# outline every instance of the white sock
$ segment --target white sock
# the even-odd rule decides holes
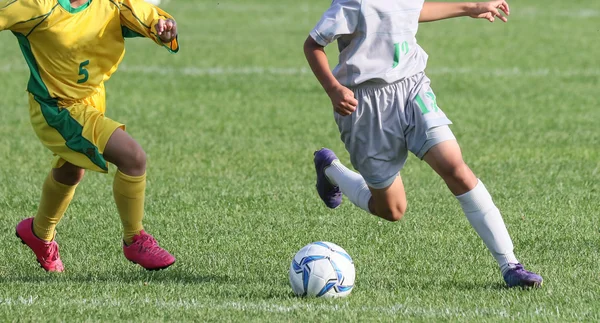
[[[513,252],[513,244],[507,230],[501,215],[498,209],[493,202],[489,193],[482,182],[478,180],[477,186],[470,191],[457,197],[466,216],[472,226],[485,243],[488,248],[498,263],[503,274],[513,266],[510,265],[519,263]]]
[[[369,202],[372,195],[366,183],[361,175],[347,168],[338,160],[334,160],[330,166],[325,169],[325,174],[332,184],[338,186],[343,194],[347,196],[352,203],[370,213],[369,206]]]

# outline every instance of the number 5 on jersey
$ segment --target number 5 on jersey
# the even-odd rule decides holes
[[[83,76],[76,82],[79,84],[86,83],[89,78],[89,71],[84,67],[90,64],[89,60],[86,60],[79,65],[79,75]]]

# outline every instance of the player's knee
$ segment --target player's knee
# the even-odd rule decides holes
[[[78,184],[83,178],[85,174],[85,170],[75,166],[70,167],[63,167],[53,170],[53,178],[58,182],[65,185],[70,185],[70,186]]]
[[[457,165],[451,170],[450,175],[454,182],[463,184],[468,182],[471,176],[472,172],[468,166],[463,162],[462,162]]]
[[[449,164],[444,167],[440,168],[441,173],[440,175],[447,181],[451,181],[457,183],[462,181],[466,181],[469,177],[471,171],[464,161],[460,160],[460,161],[455,163]]]
[[[142,148],[138,146],[137,149],[133,150],[129,159],[129,168],[133,168],[133,169],[141,171],[145,171],[147,157],[145,152]]]
[[[395,222],[401,220],[406,212],[406,204],[398,204],[389,210],[391,211],[389,215],[389,221]]]
[[[395,222],[401,220],[406,212],[407,207],[407,203],[394,203],[396,204],[386,206],[386,207],[381,210],[379,210],[380,216],[381,217],[391,222]]]
[[[116,158],[114,163],[122,173],[132,176],[139,176],[145,173],[146,165],[146,154],[144,150],[137,144],[130,146],[125,150]]]

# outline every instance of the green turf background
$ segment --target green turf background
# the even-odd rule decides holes
[[[25,86],[29,75],[15,38],[8,32],[0,33],[0,92],[3,97],[0,122],[0,321],[396,321],[400,320],[435,321],[600,321],[599,280],[600,110],[598,97],[600,82],[600,3],[596,0],[511,1],[512,13],[509,24],[492,24],[465,18],[422,25],[417,38],[430,56],[428,72],[440,106],[455,123],[452,128],[463,148],[465,160],[485,183],[502,212],[522,262],[545,277],[544,289],[531,291],[505,289],[494,261],[439,178],[424,164],[411,156],[403,172],[410,209],[401,223],[382,222],[346,202],[335,212],[323,207],[314,190],[313,150],[325,146],[334,149],[345,164],[349,160],[337,133],[328,99],[309,71],[302,52],[303,41],[328,5],[328,1],[257,0],[219,1],[172,0],[163,6],[179,20],[181,52],[174,56],[142,39],[128,40],[128,52],[121,69],[108,84],[108,116],[124,123],[148,153],[148,176],[146,229],[179,259],[174,267],[152,274],[125,261],[120,248],[120,223],[112,198],[112,175],[87,174],[58,230],[65,274],[47,274],[36,265],[33,254],[14,237],[14,226],[23,218],[35,215],[42,182],[49,169],[51,155],[37,140],[29,124]],[[292,297],[286,275],[292,255],[303,246],[316,240],[332,241],[344,247],[355,260],[358,281],[350,298],[340,300],[300,299]],[[327,49],[335,63],[335,45]]]

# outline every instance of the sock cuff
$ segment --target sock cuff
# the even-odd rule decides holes
[[[59,189],[61,194],[67,195],[72,194],[75,190],[78,185],[78,184],[73,185],[69,185],[58,182],[54,177],[52,172],[52,170],[48,176],[48,180],[50,181],[50,185],[54,186],[54,188]]]
[[[113,191],[118,194],[119,194],[128,198],[137,198],[141,195],[143,195],[146,187],[146,174],[139,176],[130,176],[117,171],[115,175],[113,186]]]
[[[135,176],[127,175],[123,173],[119,170],[118,169],[114,177],[117,177],[124,181],[131,183],[140,183],[146,180],[146,173],[143,173],[145,174],[139,176]]]
[[[328,169],[332,168],[336,170],[337,172],[341,173],[345,172],[347,168],[338,160],[340,159],[336,159],[326,168],[325,169],[325,175],[331,184],[337,186],[338,184],[334,178],[333,177],[335,176],[329,176],[328,173]]]
[[[470,213],[480,211],[485,212],[493,208],[496,208],[491,196],[482,182],[478,178],[478,184],[470,191],[456,197],[460,203],[462,208],[465,213]]]

